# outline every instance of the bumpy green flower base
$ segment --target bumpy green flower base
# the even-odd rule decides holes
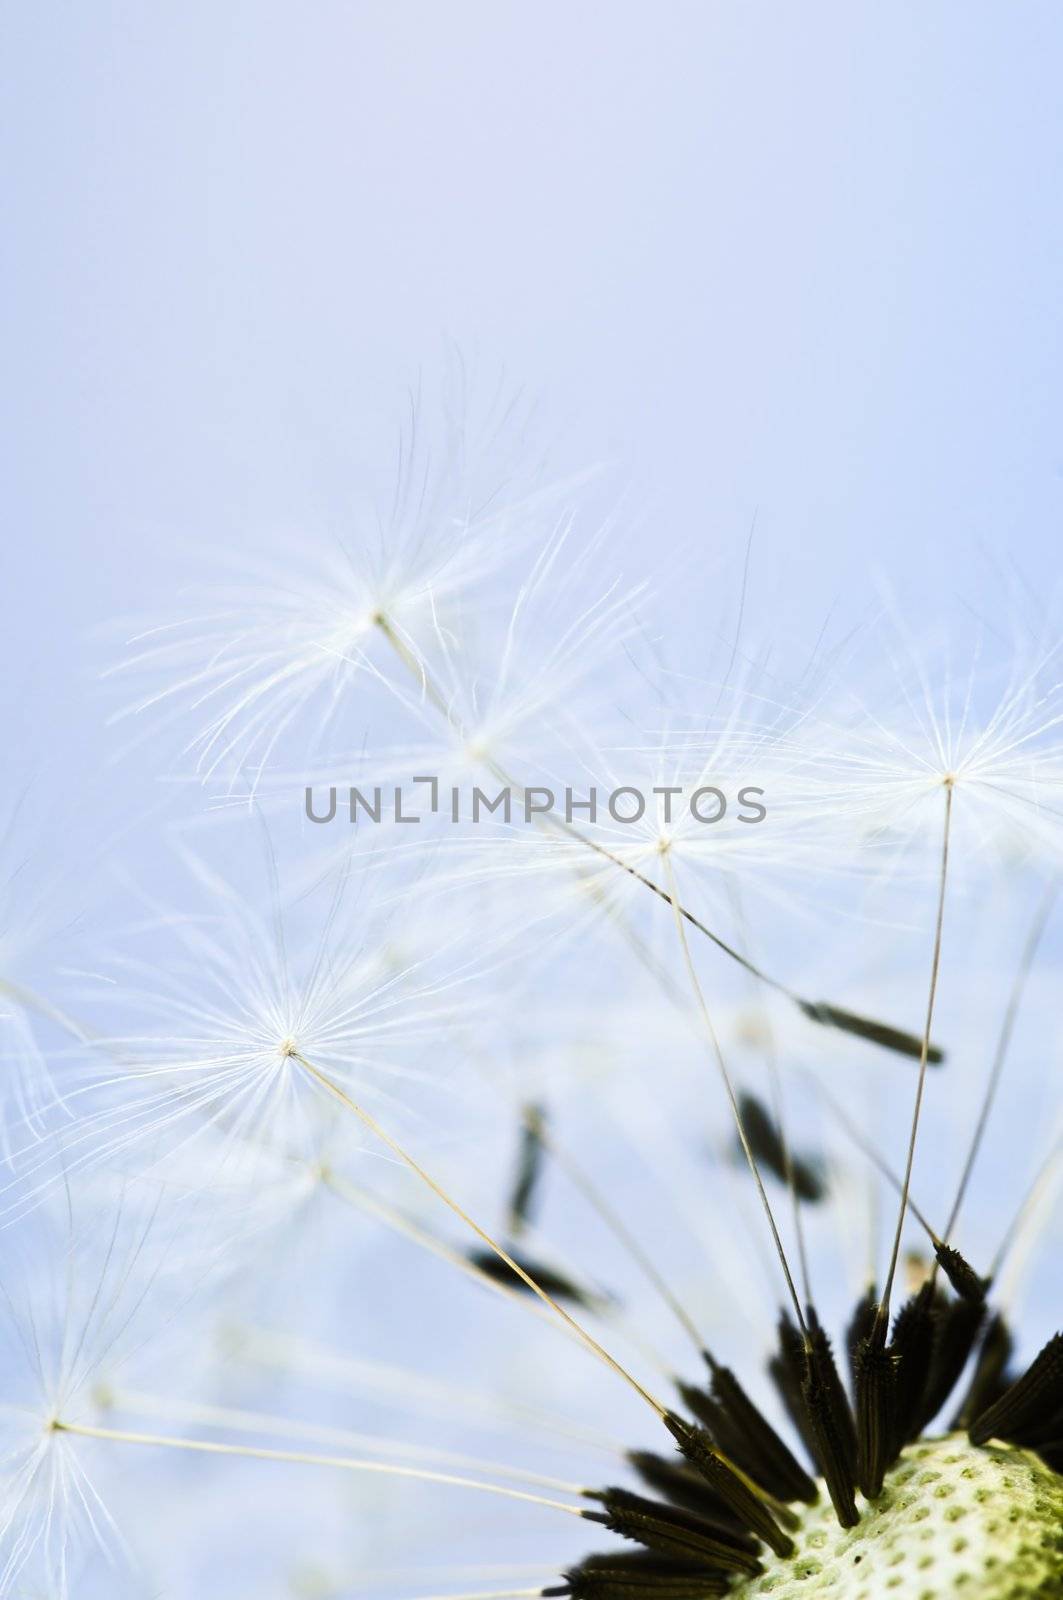
[[[975,1448],[960,1434],[909,1447],[887,1477],[882,1496],[872,1505],[863,1506],[860,1524],[851,1530],[840,1529],[824,1492],[818,1505],[802,1510],[796,1555],[786,1562],[767,1557],[770,1567],[766,1574],[738,1585],[732,1593],[743,1600],[766,1596],[779,1600],[939,1600],[957,1596],[970,1600],[1063,1600],[1063,1479],[1028,1452],[1006,1446]]]

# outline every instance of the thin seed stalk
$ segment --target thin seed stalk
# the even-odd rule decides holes
[[[953,782],[950,777],[945,784],[945,805],[931,968],[926,1014],[921,1046],[918,1080],[900,1201],[889,1266],[879,1310],[879,1320],[888,1321],[889,1307],[899,1256],[902,1235],[907,1209],[923,1100],[941,960],[954,792]]]

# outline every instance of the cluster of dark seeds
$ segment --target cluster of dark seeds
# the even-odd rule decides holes
[[[936,1267],[891,1320],[873,1287],[858,1301],[846,1331],[848,1386],[814,1306],[808,1303],[799,1324],[784,1311],[769,1372],[815,1477],[749,1397],[735,1373],[703,1349],[707,1379],[677,1384],[684,1412],[667,1411],[662,1418],[676,1449],[669,1455],[635,1449],[626,1458],[647,1493],[616,1485],[585,1493],[594,1506],[582,1516],[639,1548],[591,1555],[563,1574],[563,1582],[542,1594],[574,1600],[709,1600],[764,1572],[768,1550],[781,1563],[794,1556],[798,1519],[791,1506],[816,1504],[823,1484],[841,1528],[854,1528],[862,1518],[856,1495],[873,1504],[882,1493],[885,1477],[905,1448],[919,1440],[942,1411],[977,1349],[971,1381],[950,1425],[979,1447],[993,1440],[1036,1451],[1054,1472],[1063,1472],[1063,1335],[1056,1335],[1019,1378],[1009,1370],[1014,1343],[1003,1317],[988,1310],[989,1284],[954,1247],[933,1236]],[[505,1229],[509,1253],[552,1299],[602,1309],[609,1300],[520,1250],[538,1194],[546,1146],[546,1116],[541,1106],[526,1107]],[[755,1161],[794,1194],[795,1202],[818,1203],[827,1193],[820,1163],[790,1150],[779,1127],[755,1095],[742,1094],[737,1115]],[[922,1044],[912,1036],[829,1006],[802,1006],[811,1016],[907,1054],[916,1055]],[[473,1248],[466,1255],[481,1274],[525,1294],[531,1286],[492,1250]],[[931,1046],[927,1059],[936,1063],[942,1054]]]
[[[846,1333],[850,1386],[843,1380],[829,1339],[811,1306],[801,1330],[784,1314],[770,1370],[784,1407],[843,1528],[860,1521],[857,1493],[874,1502],[889,1468],[940,1414],[977,1347],[971,1381],[951,1424],[978,1446],[995,1440],[1036,1451],[1055,1472],[1063,1471],[1063,1335],[1055,1335],[1020,1377],[1009,1373],[1012,1339],[1002,1316],[987,1311],[987,1285],[953,1249],[941,1245],[937,1260],[955,1293],[944,1291],[932,1278],[903,1304],[890,1327],[873,1292],[861,1297]],[[590,1556],[563,1574],[563,1582],[543,1593],[573,1600],[707,1600],[764,1571],[765,1547],[782,1562],[793,1554],[794,1504],[815,1502],[820,1492],[812,1475],[749,1397],[733,1372],[705,1351],[708,1382],[680,1384],[680,1398],[690,1418],[670,1411],[664,1420],[678,1453],[632,1452],[628,1459],[647,1493],[612,1486],[587,1495],[597,1506],[583,1515],[640,1548]]]

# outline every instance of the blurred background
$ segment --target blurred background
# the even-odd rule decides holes
[[[391,461],[405,392],[434,380],[450,343],[489,376],[502,370],[536,400],[557,453],[571,465],[607,464],[633,534],[626,565],[644,563],[660,581],[692,554],[717,598],[737,599],[751,524],[750,617],[795,613],[810,644],[830,613],[847,629],[865,620],[881,579],[900,589],[909,614],[992,607],[1014,573],[1039,607],[1053,583],[1063,490],[1060,264],[1063,233],[1058,77],[1063,18],[1052,3],[745,4],[359,3],[9,6],[4,46],[4,518],[2,612],[16,741],[62,743],[71,780],[86,731],[86,684],[107,659],[91,629],[116,614],[155,612],[219,544],[252,551],[271,533],[343,534],[370,462]],[[697,639],[698,606],[676,618]]]
[[[130,908],[184,894],[184,868],[156,848],[163,822],[192,822],[209,804],[195,784],[159,784],[176,752],[139,752],[107,719],[127,697],[99,682],[142,621],[170,616],[219,554],[254,559],[278,539],[319,545],[347,538],[363,497],[386,492],[410,395],[431,396],[457,357],[489,392],[501,381],[524,395],[558,474],[600,469],[583,494],[589,532],[610,518],[600,555],[603,578],[652,584],[671,659],[710,678],[741,634],[797,677],[819,642],[859,637],[887,605],[919,641],[966,632],[1028,647],[1055,643],[1063,482],[1061,9],[1052,3],[661,3],[480,0],[59,5],[7,6],[3,50],[3,512],[0,564],[5,769],[20,812],[13,904],[24,859],[47,862],[27,891],[49,935],[130,921]],[[950,993],[947,1025],[983,1048],[1011,967],[990,994]],[[1017,949],[1028,907],[999,912]],[[888,1114],[907,1120],[909,1078],[902,1101],[887,1079]],[[120,877],[139,880],[140,899],[111,901]],[[1042,1037],[1033,1029],[1024,1048],[1035,1085]],[[1006,1140],[989,1156],[993,1173],[1016,1166]],[[1039,1304],[1033,1328],[1046,1336],[1056,1309]],[[1009,1128],[1021,1131],[1037,1101],[1014,1107]],[[1048,991],[1034,993],[1033,1023],[1045,1018]],[[173,1592],[206,1592],[195,1570]],[[27,926],[0,922],[0,946]],[[922,962],[926,921],[912,917]]]

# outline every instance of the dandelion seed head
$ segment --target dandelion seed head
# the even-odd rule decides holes
[[[128,654],[113,672],[150,683],[150,690],[121,710],[119,720],[135,717],[149,733],[171,725],[188,729],[181,755],[204,781],[217,778],[256,789],[286,740],[304,755],[322,748],[325,736],[360,729],[373,686],[386,688],[398,655],[417,674],[457,636],[466,607],[548,519],[558,486],[541,481],[539,456],[529,470],[521,406],[501,403],[497,393],[480,417],[457,420],[443,400],[435,417],[418,401],[400,440],[395,479],[377,503],[364,511],[352,537],[298,534],[275,551],[235,563],[235,578],[187,601],[178,619],[139,630],[128,640]],[[478,404],[466,395],[457,407]]]
[[[853,683],[823,697],[802,731],[809,748],[808,787],[801,804],[815,807],[838,845],[849,831],[853,844],[871,850],[883,873],[917,864],[925,857],[932,812],[944,791],[954,796],[960,872],[969,874],[1003,862],[1058,865],[1063,842],[1063,703],[1053,653],[1034,655],[1017,647],[1010,659],[986,658],[976,641],[957,667],[949,655],[919,647],[903,636],[890,676],[861,692]]]
[[[942,1600],[968,1590],[987,1600],[1037,1600],[1051,1594],[1063,1566],[1059,1528],[1063,1519],[1063,1483],[1031,1452],[1005,1447],[980,1452],[956,1435],[912,1447],[891,1472],[881,1496],[854,1530],[840,1531],[826,1502],[801,1512],[794,1557],[785,1563],[772,1562],[764,1575],[735,1585],[731,1592],[739,1600],[765,1595],[787,1600],[826,1592],[840,1600],[866,1600],[879,1594],[918,1594],[922,1600]]]
[[[39,1582],[58,1600],[77,1594],[82,1565],[98,1557],[113,1567],[116,1592],[130,1577],[133,1559],[111,1506],[113,1481],[108,1463],[87,1443],[68,1432],[68,1425],[94,1419],[107,1404],[115,1375],[144,1369],[164,1358],[173,1374],[188,1351],[172,1336],[176,1312],[189,1319],[194,1296],[212,1282],[219,1263],[219,1238],[195,1203],[174,1207],[149,1185],[132,1190],[103,1179],[71,1186],[22,1225],[8,1260],[0,1308],[0,1591],[20,1594],[22,1585]]]
[[[278,1159],[309,1167],[336,1139],[338,1099],[326,1086],[373,1105],[425,1106],[434,1095],[450,1095],[456,1055],[447,1040],[457,1018],[474,1015],[465,987],[478,965],[477,952],[462,949],[456,924],[411,949],[390,908],[373,901],[378,879],[352,871],[287,897],[277,883],[267,896],[248,897],[240,886],[241,855],[232,851],[227,877],[186,849],[190,911],[156,918],[135,932],[135,951],[116,957],[103,1001],[111,1018],[119,1005],[128,1013],[129,1031],[101,1034],[76,1094],[84,1125],[68,1154],[79,1165],[120,1162],[127,1170],[194,1170],[188,1163],[211,1150],[217,1181],[226,1168],[249,1177],[249,1155],[258,1148],[265,1171]],[[341,1122],[352,1150],[361,1142],[357,1129]]]

